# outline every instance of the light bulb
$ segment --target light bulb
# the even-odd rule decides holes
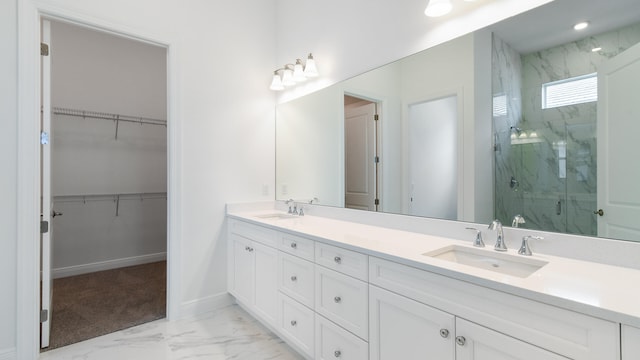
[[[285,86],[290,86],[295,85],[295,81],[293,79],[292,70],[288,68],[285,68],[283,71],[282,80],[282,84]]]
[[[589,26],[589,22],[584,21],[586,22],[581,22],[574,25],[574,30],[581,30],[585,29]]]
[[[284,89],[284,86],[281,80],[281,78],[277,72],[278,71],[275,71],[273,77],[270,87],[270,89],[276,91],[280,91]]]
[[[430,0],[424,12],[426,16],[433,17],[437,17],[445,15],[449,13],[452,9],[452,5],[450,0]]]
[[[301,82],[306,80],[304,73],[302,64],[301,59],[297,59],[295,66],[294,64],[293,76],[293,80],[296,82]]]
[[[305,76],[311,78],[320,76],[319,75],[319,74],[312,54],[310,53],[307,59],[305,66],[304,72]]]

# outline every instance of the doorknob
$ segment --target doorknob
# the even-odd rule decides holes
[[[52,217],[55,218],[57,216],[61,216],[64,214],[61,212],[57,212],[54,210],[52,210]]]
[[[604,215],[604,213],[603,209],[599,209],[599,210],[592,212],[597,215],[602,216]]]

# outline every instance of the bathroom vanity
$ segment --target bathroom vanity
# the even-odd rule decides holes
[[[259,210],[230,206],[228,210],[228,288],[239,304],[308,359],[542,359],[560,359],[627,360],[640,358],[640,293],[629,288],[629,284],[640,284],[640,270],[536,253],[531,256],[520,255],[513,248],[503,253],[494,251],[491,232],[485,231],[486,248],[473,247],[472,234],[466,239],[450,238],[406,231],[312,215],[292,216],[283,211],[268,209]]]

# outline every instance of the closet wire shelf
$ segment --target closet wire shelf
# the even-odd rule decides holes
[[[129,193],[107,194],[95,194],[73,195],[61,195],[53,197],[54,203],[75,203],[80,202],[85,203],[90,202],[109,201],[114,202],[116,206],[115,211],[115,216],[119,216],[119,208],[121,200],[134,200],[141,201],[153,199],[167,199],[167,192],[146,192],[144,193]]]
[[[159,119],[118,114],[91,111],[57,107],[52,107],[51,110],[53,115],[59,115],[77,117],[81,117],[84,119],[88,118],[93,119],[113,121],[115,124],[115,138],[117,141],[118,135],[118,131],[120,122],[135,123],[142,125],[150,125],[167,126],[167,121]]]

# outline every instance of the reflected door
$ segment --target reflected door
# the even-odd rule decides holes
[[[597,185],[598,209],[594,209],[594,214],[598,219],[598,236],[611,238],[640,240],[640,194],[637,190],[640,183],[640,168],[637,157],[640,152],[640,144],[638,137],[640,133],[640,104],[638,100],[638,87],[640,83],[640,43],[601,65],[598,74],[598,91],[599,91],[597,136],[598,158],[598,174]]]
[[[457,106],[457,95],[409,105],[409,165],[410,215],[457,220],[458,175]]]
[[[377,211],[377,170],[376,141],[376,104],[368,101],[360,101],[345,106],[345,207],[355,209]]]

